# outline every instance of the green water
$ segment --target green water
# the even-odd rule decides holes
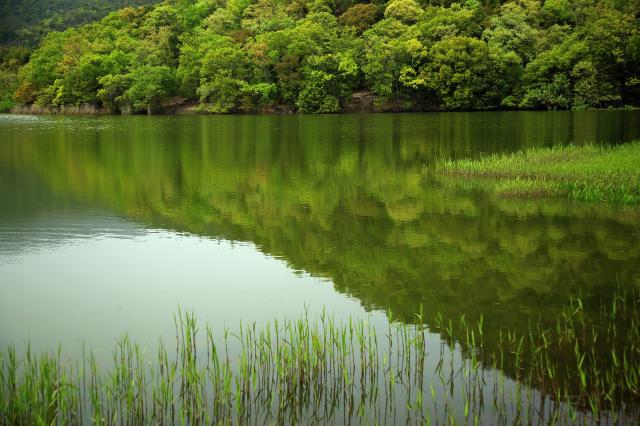
[[[201,320],[218,325],[299,315],[306,307],[315,313],[325,308],[339,317],[366,317],[384,325],[388,310],[409,323],[422,305],[428,327],[437,311],[447,318],[485,318],[489,346],[501,325],[525,331],[529,320],[540,317],[551,323],[570,298],[580,296],[587,301],[610,297],[615,286],[640,287],[640,209],[564,200],[505,200],[482,192],[447,189],[426,178],[424,166],[443,158],[459,158],[564,143],[621,143],[640,138],[640,111],[601,111],[597,112],[529,112],[311,116],[58,117],[0,116],[0,345],[30,340],[36,349],[86,342],[108,350],[117,336],[126,331],[137,341],[150,342],[173,331],[171,315],[178,306],[194,310]]]

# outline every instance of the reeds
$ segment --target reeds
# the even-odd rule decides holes
[[[486,188],[503,197],[564,197],[585,201],[605,201],[614,203],[635,205],[640,204],[640,172],[637,166],[640,161],[640,140],[631,143],[610,147],[592,145],[570,146],[557,146],[545,148],[533,148],[510,154],[496,154],[476,159],[467,159],[443,161],[430,169],[433,175],[448,183],[452,183],[457,186],[467,186],[460,183],[471,182],[482,188]]]
[[[503,329],[497,347],[486,347],[484,319],[469,324],[463,316],[454,321],[437,314],[434,327],[441,334],[439,339],[423,326],[423,314],[415,315],[416,326],[394,322],[390,312],[388,324],[382,329],[365,320],[338,321],[326,312],[312,318],[307,312],[295,320],[274,320],[264,325],[244,324],[233,334],[227,329],[216,334],[211,327],[200,329],[193,313],[179,311],[175,316],[176,349],[159,342],[157,353],[150,358],[126,336],[118,341],[113,352],[113,367],[102,371],[98,366],[94,354],[83,347],[81,360],[66,362],[61,349],[35,356],[28,345],[21,356],[13,346],[0,353],[0,424],[68,424],[91,423],[109,424],[350,423],[470,424],[491,423],[637,423],[640,398],[640,296],[619,291],[610,303],[603,304],[598,319],[586,319],[582,299],[574,300],[551,328],[544,328],[541,321],[533,321],[526,335]]]

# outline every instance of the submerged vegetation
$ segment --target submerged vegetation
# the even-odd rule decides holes
[[[568,197],[579,200],[592,201],[606,201],[623,204],[640,204],[640,140],[632,143],[612,147],[591,145],[577,146],[557,146],[549,148],[534,148],[510,154],[495,154],[477,159],[452,160],[440,163],[433,169],[437,175],[451,176],[458,179],[483,178],[479,184],[507,197]]]
[[[177,423],[202,424],[238,422],[283,422],[324,423],[355,420],[380,421],[386,419],[431,424],[462,422],[537,423],[637,423],[640,399],[640,296],[620,289],[609,302],[601,301],[599,318],[586,319],[581,299],[573,300],[551,328],[532,317],[528,333],[521,335],[500,326],[500,340],[494,347],[484,342],[486,327],[481,316],[477,323],[468,323],[463,316],[454,322],[435,317],[441,340],[431,340],[419,314],[413,319],[418,325],[389,322],[388,328],[379,330],[366,320],[339,321],[324,313],[313,319],[307,313],[297,320],[276,320],[265,325],[241,325],[235,334],[226,329],[219,336],[208,327],[201,330],[193,314],[179,312],[175,318],[176,338],[175,352],[161,342],[155,359],[147,359],[142,349],[123,336],[113,352],[113,367],[106,372],[98,366],[94,352],[83,350],[83,358],[75,362],[65,360],[61,350],[36,356],[27,345],[21,356],[13,346],[0,353],[0,424],[65,424],[89,421],[106,424]]]
[[[459,110],[505,108],[588,108],[637,104],[640,97],[640,43],[638,2],[629,0],[519,0],[515,1],[471,0],[456,2],[445,0],[399,0],[364,2],[349,0],[167,0],[156,6],[122,8],[96,23],[48,34],[16,75],[13,67],[1,87],[5,110],[13,98],[19,105],[52,112],[85,105],[113,112],[160,112],[186,105],[200,111],[220,113],[239,111],[289,111],[328,113],[349,110]]]

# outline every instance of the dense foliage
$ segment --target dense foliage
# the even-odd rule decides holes
[[[53,31],[63,31],[70,27],[76,26],[100,19],[113,11],[128,6],[151,5],[159,0],[5,0],[0,3],[0,111],[9,111],[14,104],[13,95],[18,86],[18,69],[28,61],[31,51],[41,40],[44,36]]]
[[[263,111],[289,111],[328,113],[352,109],[406,110],[520,108],[586,108],[636,104],[640,98],[640,3],[633,0],[519,0],[515,1],[469,0],[459,4],[443,0],[391,0],[386,3],[361,4],[346,0],[167,0],[154,7],[125,8],[111,14],[98,23],[48,34],[20,72],[14,98],[19,104],[52,107],[89,105],[115,112],[156,112],[187,104],[206,112]]]
[[[8,111],[13,105],[13,95],[18,86],[18,70],[28,59],[30,51],[28,48],[20,46],[11,46],[7,47],[0,47],[0,111]]]

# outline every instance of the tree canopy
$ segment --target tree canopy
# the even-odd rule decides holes
[[[308,113],[331,113],[348,109],[354,93],[369,93],[374,100],[374,108],[382,110],[458,110],[508,108],[584,108],[632,105],[640,101],[640,2],[629,0],[515,0],[511,1],[469,0],[458,2],[430,0],[391,0],[387,2],[360,3],[350,0],[167,0],[155,6],[123,7],[98,22],[47,34],[16,76],[15,59],[12,74],[5,65],[0,71],[0,102],[48,107],[89,105],[115,112],[158,112],[186,104],[207,112],[298,111]]]

